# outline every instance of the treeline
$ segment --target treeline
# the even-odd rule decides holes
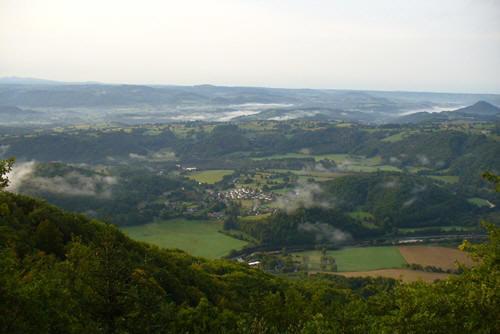
[[[235,227],[257,239],[261,244],[278,246],[316,244],[341,244],[345,241],[349,241],[353,238],[362,238],[368,236],[375,236],[380,235],[380,230],[376,231],[365,227],[360,223],[346,215],[344,212],[338,210],[318,207],[306,208],[302,207],[291,213],[281,210],[266,218],[249,220],[241,219],[237,220]]]
[[[240,230],[253,237],[262,245],[273,245],[277,247],[289,245],[309,245],[320,244],[339,245],[346,241],[366,239],[399,234],[398,228],[415,228],[424,230],[421,234],[442,233],[441,226],[470,226],[477,227],[481,218],[492,212],[498,212],[498,209],[483,210],[469,203],[465,197],[438,186],[429,178],[405,174],[403,173],[378,173],[344,176],[323,183],[312,199],[311,203],[284,203],[283,208],[266,217],[253,219],[242,217],[232,219],[227,228]],[[355,219],[356,212],[370,216],[370,218],[362,219]],[[289,210],[299,204],[295,210]]]
[[[475,225],[479,219],[477,213],[481,210],[469,203],[463,195],[455,194],[446,188],[436,185],[434,181],[424,177],[398,173],[371,173],[373,174],[354,175],[338,178],[323,184],[325,198],[336,198],[335,204],[340,208],[346,211],[365,211],[371,213],[375,218],[374,223],[388,232],[391,228],[404,227],[427,227],[447,225]]]
[[[167,127],[155,128],[151,133],[151,126],[142,126],[119,129],[113,128],[98,130],[70,130],[62,132],[43,132],[36,134],[7,136],[0,141],[7,149],[6,156],[14,156],[30,160],[96,163],[100,162],[113,163],[113,159],[129,159],[131,154],[143,156],[162,149],[174,152],[182,161],[197,161],[208,166],[218,161],[231,168],[239,168],[249,163],[246,158],[295,152],[306,150],[312,154],[341,153],[364,155],[370,157],[378,155],[383,158],[384,163],[402,168],[417,167],[423,168],[422,173],[433,171],[451,173],[460,177],[460,184],[467,186],[484,186],[479,174],[485,170],[497,171],[500,161],[500,145],[492,138],[482,134],[420,126],[391,126],[370,127],[358,125],[347,127],[339,127],[334,123],[311,122],[307,123],[290,121],[267,129],[247,127],[243,124],[222,124],[206,127],[199,123],[187,124],[179,133]],[[284,162],[277,163],[276,167],[271,166],[269,162],[254,162],[252,164],[268,164],[267,168],[289,168]],[[401,134],[401,138],[393,141],[384,141],[384,137]],[[295,168],[304,167],[296,164]]]
[[[51,203],[69,210],[85,213],[90,216],[97,217],[120,226],[149,223],[158,218],[165,219],[181,217],[188,218],[206,218],[206,214],[219,204],[214,199],[207,197],[206,193],[195,182],[185,178],[173,177],[153,172],[145,168],[131,166],[115,167],[108,173],[100,173],[90,168],[86,168],[60,163],[38,163],[34,166],[31,176],[22,182],[17,190],[22,193],[44,198]],[[189,217],[186,213],[186,203],[198,202],[201,207],[197,212],[198,216]]]

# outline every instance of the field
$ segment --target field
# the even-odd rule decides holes
[[[353,272],[347,272],[335,273],[347,277],[383,277],[396,279],[400,279],[405,282],[414,282],[420,280],[427,282],[432,282],[439,279],[443,279],[451,275],[444,273],[438,273],[418,271],[407,269],[384,269],[380,270],[367,271]]]
[[[434,246],[402,246],[400,247],[390,246],[384,247],[351,247],[333,251],[327,251],[327,255],[334,258],[338,267],[338,272],[320,271],[320,265],[321,251],[307,251],[294,253],[294,259],[303,263],[307,261],[309,270],[309,274],[321,273],[337,274],[349,277],[361,277],[366,276],[375,277],[379,276],[397,279],[401,279],[406,282],[410,282],[420,280],[431,282],[437,279],[442,279],[450,275],[446,273],[438,273],[413,270],[404,268],[405,264],[419,264],[423,266],[433,266],[441,268],[445,270],[450,269],[456,269],[455,260],[469,266],[473,264],[472,259],[465,253],[458,250],[458,249]]]
[[[400,141],[404,139],[405,137],[405,132],[399,132],[397,133],[392,135],[384,138],[382,140],[383,142],[387,142],[392,143]]]
[[[370,212],[360,211],[351,211],[353,212],[349,212],[348,214],[350,217],[359,221],[368,220],[373,220],[374,218],[374,217]]]
[[[423,266],[433,266],[445,269],[458,269],[454,261],[457,261],[466,265],[472,265],[473,263],[472,259],[466,253],[456,249],[443,247],[429,246],[403,246],[398,249],[408,264],[413,264],[411,263],[419,264]]]
[[[233,238],[218,232],[222,228],[221,223],[213,221],[173,220],[160,221],[144,225],[127,227],[122,229],[125,233],[133,239],[150,243],[165,248],[178,248],[196,256],[202,256],[208,258],[219,258],[228,254],[230,250],[243,248],[246,242]]]
[[[207,171],[203,171],[193,172],[188,175],[189,178],[201,183],[212,184],[216,183],[222,180],[224,176],[233,174],[234,170],[205,170]]]
[[[389,246],[384,247],[352,247],[331,251],[327,251],[327,255],[334,258],[338,267],[338,271],[344,271],[348,272],[353,271],[364,271],[391,268],[402,268],[406,263],[404,259],[401,255],[397,247]],[[300,260],[305,257],[308,257],[309,269],[314,270],[319,270],[321,252],[317,250],[313,251],[306,251],[293,254]]]

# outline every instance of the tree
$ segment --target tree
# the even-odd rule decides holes
[[[53,222],[48,220],[44,220],[37,226],[36,233],[36,244],[39,249],[47,253],[51,253],[61,257],[64,255],[64,251],[63,236],[61,232],[57,226]]]
[[[489,181],[495,185],[495,190],[498,192],[500,192],[500,176],[494,174],[490,172],[486,172],[481,176],[488,181]]]
[[[14,164],[15,160],[14,158],[10,158],[6,160],[0,160],[0,190],[2,190],[8,186],[9,185],[9,181],[7,175],[7,174],[11,172]]]

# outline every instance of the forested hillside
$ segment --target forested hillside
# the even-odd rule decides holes
[[[319,276],[292,281],[271,276],[257,269],[225,260],[210,261],[190,256],[180,251],[159,249],[153,246],[132,241],[114,227],[79,215],[62,211],[39,200],[6,192],[0,192],[0,333],[300,333],[448,333],[452,332],[493,333],[500,330],[498,311],[500,304],[499,285],[500,229],[488,225],[489,241],[481,245],[464,244],[464,248],[472,251],[479,261],[472,269],[464,268],[463,274],[432,284],[403,284],[387,279],[347,279],[334,276]]]

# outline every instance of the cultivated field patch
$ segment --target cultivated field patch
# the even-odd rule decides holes
[[[205,170],[207,171],[203,171],[193,172],[188,175],[188,178],[192,179],[198,182],[209,184],[214,184],[220,181],[224,178],[224,176],[233,174],[234,170]]]
[[[338,250],[331,251],[327,251],[326,255],[334,258],[337,265],[338,271],[364,271],[391,268],[401,268],[407,263],[401,255],[397,247],[391,246],[384,246],[382,247],[349,247]],[[321,254],[319,250],[294,253],[295,259],[302,261],[306,261],[309,270],[320,270]]]
[[[444,247],[432,246],[402,246],[398,249],[408,264],[419,264],[423,266],[434,266],[445,270],[452,269],[457,269],[456,261],[466,265],[472,265],[473,261],[468,254],[457,249]]]
[[[226,255],[233,249],[240,249],[248,243],[217,232],[223,228],[221,222],[212,221],[175,219],[175,220],[160,221],[148,224],[121,228],[125,233],[133,239],[150,243],[165,248],[177,248],[196,256],[202,256],[208,258],[219,258]]]

